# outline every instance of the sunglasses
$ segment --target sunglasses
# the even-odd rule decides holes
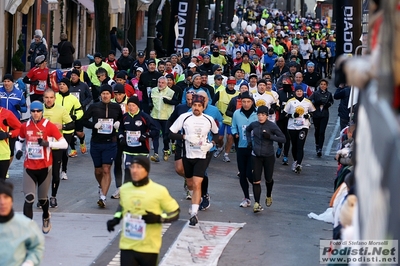
[[[98,78],[102,77],[102,75],[97,75],[97,79]]]
[[[36,113],[42,112],[42,110],[31,110],[31,112]]]
[[[222,69],[217,69],[217,71],[222,71]]]

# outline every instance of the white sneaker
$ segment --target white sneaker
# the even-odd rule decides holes
[[[213,154],[214,158],[218,158],[222,152],[223,151],[223,147],[220,147],[219,149],[218,147],[214,154],[214,156]]]
[[[52,225],[51,227],[50,217],[51,219],[51,215],[49,212],[49,217],[47,218],[43,218],[42,221],[43,222],[42,225],[42,231],[44,234],[48,234],[50,232]]]
[[[291,168],[294,173],[295,170],[297,165],[297,161],[295,161],[292,163],[292,167]]]
[[[66,172],[63,171],[61,174],[61,180],[68,180],[68,178]]]
[[[223,162],[230,162],[230,159],[228,155],[224,155],[223,158]]]
[[[118,187],[117,189],[111,196],[112,199],[119,199],[120,198],[120,194],[119,189]]]
[[[245,208],[246,207],[250,207],[251,205],[251,201],[250,200],[245,198],[244,200],[243,198],[243,200],[240,204],[239,206]]]

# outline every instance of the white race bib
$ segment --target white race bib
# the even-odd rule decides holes
[[[146,225],[145,221],[141,219],[141,216],[131,216],[130,214],[126,214],[123,220],[123,233],[126,238],[129,238],[135,240],[143,240],[145,237]]]
[[[127,145],[130,147],[137,147],[142,145],[142,144],[139,140],[139,139],[141,135],[141,131],[126,131],[126,137]]]
[[[102,123],[100,129],[98,129],[98,133],[101,134],[111,134],[113,131],[113,125],[114,123],[112,118],[107,118],[109,119],[98,119],[98,122]]]
[[[294,124],[297,126],[303,126],[304,124],[305,119],[303,118],[295,118],[294,120]]]
[[[28,159],[35,160],[39,160],[44,159],[44,151],[43,146],[41,146],[36,142],[27,142],[27,151]]]
[[[46,87],[47,82],[46,80],[42,81],[44,80],[39,80],[39,84],[37,85],[36,90],[40,91],[44,91]]]

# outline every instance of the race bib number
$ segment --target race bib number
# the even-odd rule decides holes
[[[46,88],[47,81],[39,80],[39,84],[37,85],[36,90],[40,91],[44,91]]]
[[[44,150],[42,146],[41,146],[36,142],[28,142],[27,145],[27,151],[28,159],[35,160],[39,160],[44,159]]]
[[[132,216],[128,214],[124,217],[123,230],[124,236],[127,238],[135,240],[143,240],[145,237],[146,226],[145,221],[141,219],[141,216]]]
[[[304,124],[304,120],[306,119],[302,118],[295,118],[294,120],[294,124],[297,126],[303,126]]]
[[[70,94],[74,96],[79,100],[80,100],[80,92],[70,92]]]
[[[98,129],[98,133],[101,134],[111,134],[113,131],[113,123],[114,123],[112,118],[108,118],[110,119],[98,119],[98,122],[102,123],[100,129]]]
[[[143,144],[139,141],[140,135],[141,137],[141,132],[139,131],[126,131],[126,137],[127,145],[130,147],[137,147],[142,145]]]
[[[247,139],[246,135],[246,131],[247,125],[242,125],[242,130],[241,128],[242,132],[242,140],[246,141]]]

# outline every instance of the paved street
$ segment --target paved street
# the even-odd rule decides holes
[[[331,237],[331,225],[307,218],[309,212],[322,213],[328,206],[333,187],[333,182],[337,165],[333,158],[337,142],[333,139],[338,136],[337,127],[337,101],[332,108],[322,158],[317,158],[314,147],[313,126],[307,138],[303,170],[300,175],[291,172],[290,167],[281,165],[281,159],[276,160],[274,177],[273,204],[269,209],[264,206],[266,188],[263,180],[261,201],[265,211],[254,215],[252,208],[240,208],[239,204],[243,198],[238,178],[235,153],[230,153],[231,163],[222,163],[222,157],[212,160],[209,170],[211,205],[210,209],[199,213],[200,222],[246,223],[243,227],[236,232],[227,244],[219,259],[218,266],[247,265],[251,266],[266,265],[319,265],[319,239],[327,239]],[[110,234],[106,229],[106,220],[111,219],[119,201],[108,198],[116,188],[113,180],[108,196],[106,209],[99,209],[96,203],[98,196],[97,184],[94,177],[92,161],[89,154],[69,159],[68,180],[62,180],[59,189],[57,209],[52,209],[52,230],[46,237],[46,248],[43,266],[66,265],[118,265],[111,262],[118,252],[118,230]],[[166,186],[180,205],[181,211],[180,220],[165,228],[160,260],[179,237],[189,217],[187,212],[190,202],[184,199],[183,179],[174,173],[173,158],[166,162],[152,163],[150,178]],[[14,210],[22,213],[23,200],[22,188],[22,162],[15,160],[10,169],[10,182],[15,184]],[[41,210],[34,208],[34,219],[41,227]],[[178,261],[176,265],[205,265],[192,261]],[[90,133],[88,131],[85,139],[89,142]]]

